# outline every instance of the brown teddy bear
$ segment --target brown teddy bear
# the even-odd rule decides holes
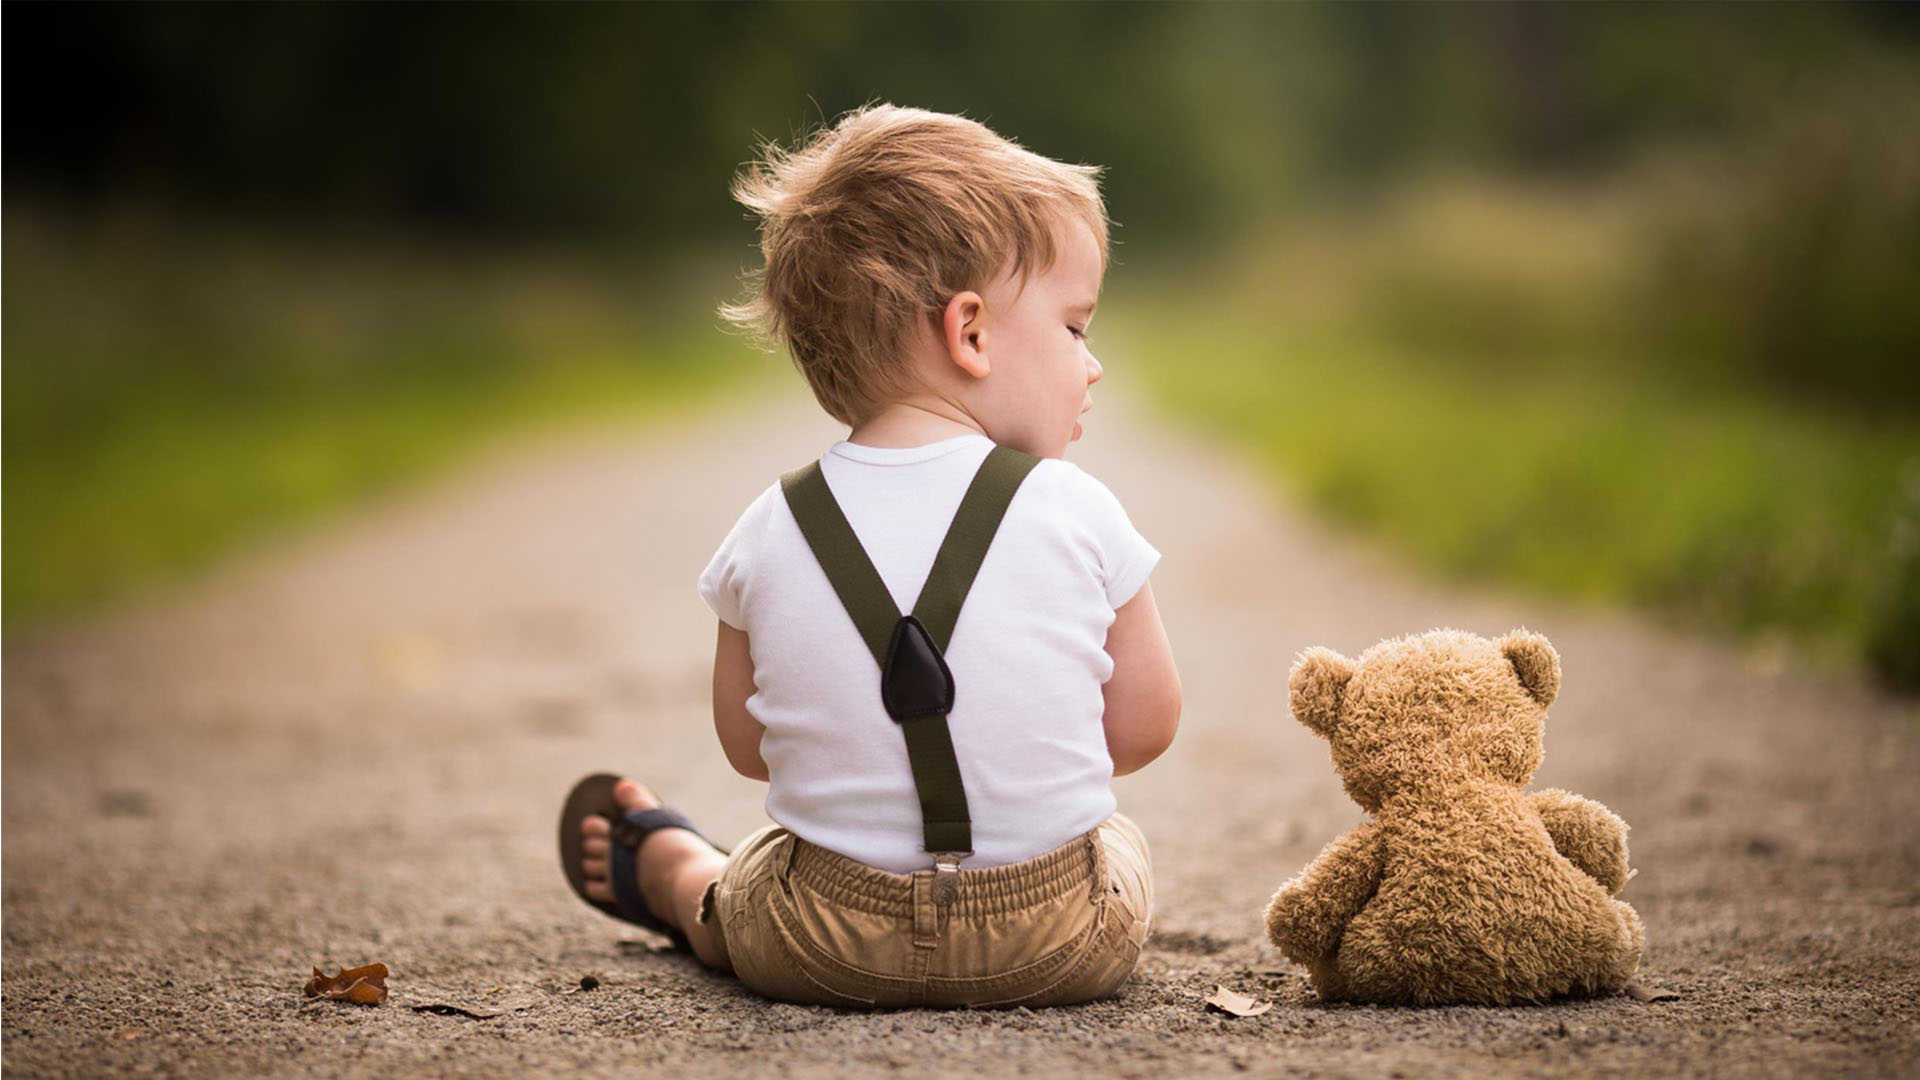
[[[1373,818],[1330,843],[1309,866],[1274,895],[1265,914],[1269,937],[1292,960],[1305,966],[1323,1000],[1407,1004],[1540,1002],[1559,996],[1620,992],[1638,967],[1644,941],[1642,923],[1630,905],[1611,898],[1628,879],[1625,823],[1597,802],[1561,790],[1524,791],[1541,761],[1543,720],[1560,687],[1560,659],[1546,637],[1521,629],[1495,641],[1457,630],[1441,629],[1376,644],[1355,661],[1320,646],[1301,653],[1289,673],[1290,704],[1294,716],[1327,741],[1346,790]]]

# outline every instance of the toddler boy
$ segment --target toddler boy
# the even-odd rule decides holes
[[[820,458],[772,483],[747,507],[699,579],[699,593],[719,619],[714,678],[714,721],[723,750],[738,773],[768,782],[768,825],[725,854],[636,782],[601,774],[578,785],[561,818],[562,861],[578,892],[608,913],[665,931],[705,963],[776,999],[843,1005],[1045,1005],[1114,993],[1132,973],[1150,927],[1153,890],[1145,840],[1115,806],[1110,780],[1151,763],[1173,740],[1181,687],[1147,579],[1158,557],[1105,485],[1062,458],[1103,372],[1086,339],[1107,263],[1107,218],[1093,167],[1052,162],[961,116],[882,105],[854,110],[789,152],[771,146],[734,181],[734,196],[759,215],[764,258],[751,298],[723,313],[784,343],[822,407],[852,430]]]

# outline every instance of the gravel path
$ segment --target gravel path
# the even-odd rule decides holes
[[[721,837],[737,837],[760,823],[760,786],[730,774],[711,735],[708,692],[713,626],[692,583],[735,515],[770,479],[842,436],[791,379],[710,413],[499,457],[426,494],[363,513],[339,530],[255,556],[194,587],[8,647],[4,683],[4,1066],[11,1075],[506,1074],[532,1067],[617,1075],[1195,1075],[1913,1075],[1920,1058],[1920,725],[1911,706],[1775,669],[1618,615],[1564,611],[1488,592],[1443,591],[1308,523],[1226,449],[1152,419],[1107,387],[1074,458],[1111,485],[1166,556],[1154,579],[1187,689],[1183,732],[1169,756],[1117,789],[1155,847],[1161,909],[1142,972],[1122,999],[1056,1011],[862,1013],[765,1003],[582,906],[563,885],[553,847],[553,816],[566,786],[588,770],[633,770]],[[1625,890],[1649,928],[1645,980],[1680,995],[1528,1008],[1406,1011],[1322,1006],[1262,935],[1260,913],[1273,888],[1361,815],[1334,777],[1324,746],[1286,715],[1284,671],[1298,648],[1322,643],[1347,651],[1441,623],[1492,635],[1522,623],[1550,635],[1566,661],[1539,781],[1604,800],[1630,821],[1637,879]],[[377,1009],[302,1000],[310,967],[388,963],[392,1000]],[[1235,1020],[1200,1005],[1217,983],[1276,1002],[1265,1016]],[[457,1005],[490,1019],[410,1010],[421,1004]]]

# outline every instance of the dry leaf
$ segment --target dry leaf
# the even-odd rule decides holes
[[[1223,986],[1216,986],[1214,992],[1204,999],[1206,1005],[1237,1017],[1245,1018],[1261,1015],[1274,1007],[1271,1002],[1259,1001],[1253,998],[1227,989]]]
[[[1662,987],[1644,985],[1639,983],[1633,983],[1626,988],[1626,992],[1639,1002],[1646,1003],[1680,999],[1680,995],[1676,992]]]
[[[359,1004],[378,1005],[386,1001],[388,994],[385,982],[389,970],[383,963],[373,964],[343,970],[331,977],[324,975],[319,967],[314,968],[313,978],[304,988],[308,997],[322,997]]]

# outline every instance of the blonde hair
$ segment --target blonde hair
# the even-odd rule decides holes
[[[789,151],[764,141],[758,158],[733,177],[733,198],[758,215],[763,267],[747,273],[748,296],[720,307],[720,315],[768,344],[783,342],[823,408],[836,419],[854,426],[885,403],[914,389],[904,350],[916,321],[940,312],[959,291],[984,289],[1007,265],[1023,288],[1030,272],[1049,269],[1056,256],[1055,230],[1062,221],[1083,220],[1097,239],[1104,273],[1108,257],[1108,221],[1098,182],[1102,167],[1062,163],[1034,153],[964,116],[873,103],[848,112]]]

